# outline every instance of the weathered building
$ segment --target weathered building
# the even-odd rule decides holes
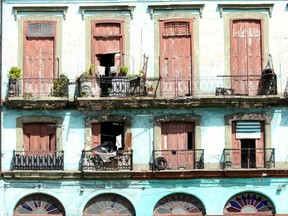
[[[146,1],[48,0],[3,0],[2,5],[2,104],[1,177],[0,215],[7,216],[44,215],[80,216],[97,215],[135,215],[139,216],[184,215],[288,215],[287,166],[288,132],[288,103],[286,86],[288,62],[288,29],[285,21],[288,17],[286,1]]]

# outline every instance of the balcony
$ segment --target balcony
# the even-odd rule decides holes
[[[155,170],[186,170],[203,169],[204,167],[204,150],[202,149],[197,149],[195,150],[154,150],[153,154],[154,160],[153,166]]]
[[[13,79],[9,79],[8,88],[8,97],[5,103],[9,108],[36,108],[45,107],[46,109],[50,107],[53,108],[63,107],[67,105],[68,101],[68,97],[69,81],[67,77],[61,74],[60,77],[56,79],[50,78],[52,79],[44,78],[27,78]]]
[[[111,171],[128,170],[132,170],[132,151],[124,151],[120,150],[116,152],[112,153],[107,153],[100,155],[101,154],[96,155],[91,151],[86,151],[82,150],[82,156],[81,171]]]
[[[221,168],[226,169],[264,169],[275,168],[275,149],[273,148],[242,148],[238,149],[234,148],[236,149],[224,149],[223,152],[221,160]]]
[[[141,77],[126,77],[120,76],[116,77],[107,77],[104,76],[100,77],[81,77],[78,81],[79,93],[79,97],[120,97],[137,96],[141,96],[146,95],[145,90],[145,78]]]
[[[63,151],[55,152],[47,152],[43,151],[39,152],[17,151],[13,151],[13,165],[12,170],[63,170],[64,168],[64,153]]]

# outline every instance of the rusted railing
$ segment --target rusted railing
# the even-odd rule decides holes
[[[64,168],[64,153],[63,151],[53,152],[47,152],[43,151],[39,152],[17,151],[13,151],[13,165],[12,170],[63,170]]]
[[[142,77],[103,77],[97,78],[95,77],[89,80],[80,80],[79,85],[79,97],[116,97],[139,96],[168,97],[197,96],[197,97],[206,96],[214,97],[215,96],[253,96],[274,95],[278,95],[277,86],[277,78],[275,74],[265,74],[260,76],[228,76],[224,75],[212,76],[170,78],[157,77],[153,78],[149,77],[146,78]]]
[[[176,170],[183,169],[188,170],[199,169],[203,169],[204,167],[204,150],[202,149],[198,149],[194,150],[154,150],[153,154],[154,160],[153,167],[157,170]]]
[[[60,78],[52,79],[54,78],[48,79],[50,78],[29,78],[13,79],[9,79],[9,92],[8,90],[9,97],[22,97],[28,99],[26,98],[45,97],[68,97],[68,90],[69,80],[63,75],[61,75]]]
[[[275,149],[273,148],[243,148],[239,149],[224,149],[223,152],[221,160],[221,168],[226,169],[242,169],[263,168],[274,168],[275,166]]]
[[[81,170],[84,171],[105,171],[126,170],[132,170],[132,155],[133,157],[132,151],[125,151],[121,150],[117,151],[114,153],[108,153],[105,155],[101,155],[101,156],[96,154],[91,151],[84,151],[83,149],[82,153],[82,157]]]
[[[141,96],[145,95],[145,81],[143,77],[124,77],[118,76],[120,77],[81,77],[78,82],[79,84],[79,96],[82,97],[118,97],[137,96]]]

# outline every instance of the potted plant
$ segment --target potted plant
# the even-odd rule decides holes
[[[121,66],[120,69],[119,76],[127,76],[128,72],[128,67],[126,66]]]
[[[17,67],[13,66],[8,72],[9,80],[9,96],[19,96],[19,78],[21,78],[21,69]]]
[[[93,64],[91,64],[89,70],[82,73],[79,79],[79,96],[82,97],[89,97],[97,95],[99,96],[100,94],[99,80],[96,80],[95,71],[95,65]]]
[[[68,95],[68,87],[69,79],[63,74],[61,74],[59,78],[54,80],[53,83],[53,96],[60,97],[67,97]]]

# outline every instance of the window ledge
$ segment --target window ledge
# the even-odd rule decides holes
[[[68,9],[68,6],[34,6],[14,6],[13,9],[14,13],[14,17],[15,21],[17,20],[18,12],[62,12],[63,14],[63,18],[65,21],[67,12]]]
[[[153,19],[153,15],[155,10],[194,10],[199,10],[200,17],[202,18],[203,8],[204,10],[204,4],[172,4],[164,5],[166,4],[162,4],[160,5],[149,5],[148,7],[150,10],[150,15],[151,19]]]
[[[85,16],[86,11],[129,11],[129,13],[132,20],[133,18],[133,14],[135,6],[123,5],[108,5],[103,6],[80,6],[80,7],[82,18],[83,21]]]
[[[218,4],[220,15],[221,19],[222,18],[224,10],[268,10],[270,19],[272,16],[272,12],[274,4],[264,4],[260,3],[262,4]]]

